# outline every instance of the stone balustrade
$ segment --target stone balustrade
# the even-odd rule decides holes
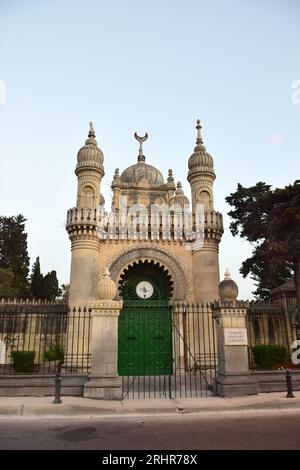
[[[68,211],[67,216],[66,227],[70,236],[93,234],[97,233],[99,238],[105,240],[115,239],[126,240],[130,239],[135,240],[145,240],[149,239],[154,240],[167,240],[194,241],[198,235],[207,239],[214,239],[218,242],[222,236],[223,230],[223,221],[222,214],[216,211],[199,213],[195,215],[190,212],[183,211],[153,212],[151,215],[147,210],[134,213],[128,212],[124,214],[120,212],[116,211],[108,213],[103,210],[95,209],[83,209],[73,208]]]

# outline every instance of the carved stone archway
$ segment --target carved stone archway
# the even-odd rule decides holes
[[[173,301],[191,301],[192,295],[192,279],[188,269],[179,258],[170,251],[161,247],[155,247],[149,244],[142,244],[135,247],[126,247],[114,254],[114,255],[108,262],[107,266],[110,272],[112,279],[118,284],[125,269],[136,262],[141,261],[151,261],[165,267],[169,272],[172,278],[174,288]]]

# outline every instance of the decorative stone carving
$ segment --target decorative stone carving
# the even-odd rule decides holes
[[[77,207],[68,211],[66,226],[72,245],[72,262],[70,296],[72,305],[87,305],[89,301],[98,299],[98,270],[106,266],[110,269],[112,280],[118,284],[125,269],[137,260],[158,263],[172,277],[174,301],[212,301],[218,298],[219,273],[218,258],[218,247],[223,231],[222,215],[213,210],[213,182],[215,177],[212,156],[207,153],[201,135],[201,123],[197,122],[197,140],[193,155],[189,158],[189,171],[188,180],[191,186],[192,210],[189,217],[191,224],[184,220],[183,214],[171,212],[168,221],[169,227],[165,226],[161,207],[160,213],[154,225],[150,212],[150,204],[170,206],[174,200],[180,206],[189,203],[179,183],[175,194],[175,188],[173,172],[169,170],[166,182],[159,169],[145,163],[145,157],[140,146],[138,162],[121,172],[117,170],[113,179],[113,213],[106,212],[101,191],[101,180],[104,174],[103,155],[96,142],[94,129],[92,123],[85,146],[79,151],[76,172],[78,179]],[[134,205],[141,203],[145,206],[145,216],[140,209],[138,223],[134,217],[136,209],[131,213],[129,209],[126,224],[120,205],[125,198],[127,209]],[[195,233],[191,232],[190,225],[204,234],[204,244],[194,244]],[[205,225],[199,227],[200,217],[196,212],[196,202],[203,202],[206,209],[201,221]],[[136,135],[137,140],[142,143],[147,136],[140,137]]]
[[[135,247],[125,248],[117,252],[114,256],[109,259],[108,264],[112,279],[117,283],[119,282],[121,274],[123,273],[124,269],[131,265],[136,261],[153,261],[165,266],[171,275],[174,286],[174,300],[190,300],[192,296],[192,279],[190,271],[184,263],[175,255],[170,251],[160,245],[156,245],[149,242],[140,244]]]
[[[95,300],[97,301],[90,302],[88,306],[88,307],[92,309],[92,316],[112,316],[119,315],[119,311],[121,310],[123,306],[123,302],[122,300],[118,301],[114,300]]]
[[[100,279],[98,286],[98,295],[100,300],[111,300],[115,297],[117,292],[117,288],[115,282],[111,279],[109,269],[108,271],[107,267],[101,278]]]
[[[238,295],[238,287],[236,283],[231,278],[231,276],[228,270],[227,268],[224,276],[224,280],[220,282],[218,289],[220,298],[225,301],[231,301],[236,299]]]

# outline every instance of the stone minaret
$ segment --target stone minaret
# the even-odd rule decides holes
[[[190,157],[188,163],[189,170],[187,178],[191,186],[192,208],[193,214],[197,213],[198,209],[202,207],[204,210],[204,243],[197,248],[197,243],[193,252],[193,270],[195,302],[211,301],[218,299],[219,271],[218,246],[223,232],[223,223],[221,214],[214,211],[213,190],[213,183],[215,179],[214,164],[212,156],[207,152],[202,140],[200,120],[197,120],[197,135],[196,146],[193,153]]]
[[[187,178],[191,186],[192,206],[193,214],[196,210],[196,204],[204,204],[205,211],[214,211],[213,194],[213,183],[216,177],[213,166],[213,157],[207,152],[202,140],[201,131],[202,127],[199,120],[197,120],[197,134],[196,147],[194,148],[194,152],[189,159],[188,164],[189,170]]]
[[[100,188],[101,180],[104,174],[103,161],[104,157],[102,152],[99,148],[95,139],[95,133],[92,123],[90,123],[90,130],[85,145],[78,151],[75,173],[78,179],[77,206],[68,211],[66,228],[70,236],[72,253],[70,288],[70,295],[69,304],[75,306],[84,305],[88,301],[96,297],[98,277],[98,262],[100,245],[96,230],[99,217],[99,208],[104,205],[104,199],[100,192]]]
[[[75,171],[75,173],[78,179],[77,204],[77,208],[91,209],[95,209],[104,204],[104,199],[100,192],[100,187],[102,178],[104,175],[103,161],[104,157],[102,152],[97,145],[97,141],[95,139],[95,133],[92,122],[90,124],[90,128],[88,138],[85,142],[85,144],[79,151],[77,157],[77,165]]]

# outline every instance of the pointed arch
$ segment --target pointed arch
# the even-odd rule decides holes
[[[149,243],[134,247],[126,247],[119,251],[108,261],[107,266],[110,272],[112,278],[118,286],[122,278],[121,277],[124,272],[124,270],[140,261],[145,262],[146,260],[149,262],[158,263],[171,276],[173,288],[173,301],[190,301],[192,298],[192,280],[191,275],[188,269],[179,258],[170,251],[165,249],[155,247]]]

